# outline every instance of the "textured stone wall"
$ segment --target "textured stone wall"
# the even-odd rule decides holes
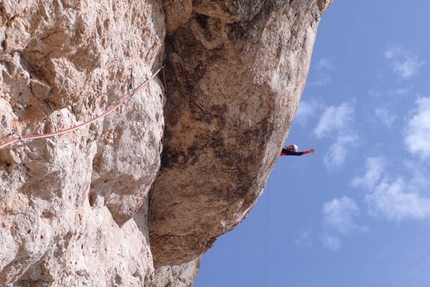
[[[16,143],[0,150],[0,245],[0,283],[21,286],[35,284],[59,286],[141,286],[153,277],[152,255],[149,248],[145,202],[150,187],[159,168],[164,121],[161,83],[157,78],[123,105],[105,118],[67,134],[48,138]],[[10,134],[26,135],[52,132],[82,123],[104,112],[128,93],[132,74],[135,87],[146,80],[161,66],[164,49],[165,24],[161,1],[87,1],[83,0],[65,1],[31,0],[25,1],[5,0],[0,3],[0,99],[1,141],[10,139]]]
[[[0,144],[23,137],[0,149],[0,286],[192,286],[200,264],[200,256],[209,249],[220,235],[231,230],[244,219],[259,197],[286,138],[304,86],[318,23],[332,0],[268,0],[264,1],[152,0],[135,1],[115,0],[90,1],[84,0],[2,0],[0,6]],[[45,138],[26,140],[29,135],[54,133],[90,121],[113,107],[158,71],[166,58],[167,94],[160,74],[122,105],[106,116],[70,132]]]
[[[195,0],[190,10],[188,1],[167,1],[167,8],[184,3],[180,13],[166,12],[168,32],[166,40],[168,99],[166,106],[166,126],[162,164],[150,208],[150,229],[151,247],[156,264],[162,266],[182,263],[192,259],[208,250],[220,235],[231,230],[246,217],[264,188],[269,174],[277,159],[298,105],[305,83],[318,24],[321,16],[331,2],[310,0],[294,1],[217,1]]]

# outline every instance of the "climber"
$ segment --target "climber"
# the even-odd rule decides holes
[[[311,148],[311,149],[300,152],[298,152],[298,148],[296,144],[295,146],[294,144],[292,145],[284,146],[281,153],[281,156],[285,156],[290,155],[299,156],[310,153],[314,153],[316,151],[315,148]]]

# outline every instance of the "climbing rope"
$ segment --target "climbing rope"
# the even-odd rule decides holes
[[[155,72],[149,79],[127,95],[116,104],[112,107],[107,110],[103,113],[87,121],[72,127],[48,133],[40,134],[25,135],[23,136],[12,133],[12,139],[5,141],[0,144],[0,149],[12,144],[18,141],[24,141],[36,139],[46,138],[67,133],[90,124],[100,119],[105,117],[123,104],[128,100],[136,93],[143,89],[146,86],[156,77],[159,72],[163,70],[163,74],[164,86],[166,86],[165,82],[164,69],[164,64],[160,69]]]
[[[267,273],[268,247],[268,243],[269,217],[269,205],[270,195],[268,183],[267,183],[266,187],[267,186],[266,190],[267,194],[266,205],[266,209],[265,228],[265,249],[264,268],[264,279],[265,285],[263,286],[267,286]]]

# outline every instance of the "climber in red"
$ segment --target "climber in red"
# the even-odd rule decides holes
[[[285,156],[289,155],[298,156],[304,155],[309,153],[313,153],[316,151],[315,148],[311,148],[311,149],[300,152],[298,152],[298,148],[296,144],[295,146],[294,144],[292,145],[284,146],[281,153],[281,156]]]

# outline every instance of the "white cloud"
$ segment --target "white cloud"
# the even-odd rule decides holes
[[[383,216],[390,220],[401,221],[407,219],[421,219],[430,216],[430,199],[422,197],[419,194],[410,192],[406,192],[406,184],[402,178],[399,178],[392,182],[384,181],[377,185],[374,191],[366,195],[365,200],[368,203],[370,214],[376,216]]]
[[[310,118],[314,117],[317,113],[322,107],[315,99],[311,99],[310,101],[300,101],[300,103],[297,111],[294,118],[294,121],[300,123],[298,124],[304,125],[307,123]]]
[[[405,140],[404,140],[408,150],[413,154],[418,154],[422,158],[430,158],[430,97],[426,98],[419,98],[416,102],[418,107],[415,114],[409,121],[407,127],[405,131]]]
[[[330,147],[324,157],[324,163],[328,169],[334,169],[338,168],[343,165],[346,160],[346,157],[348,153],[349,148],[354,145],[358,141],[358,137],[354,134],[346,134],[345,135],[341,134],[338,135],[335,141]]]
[[[339,107],[331,106],[325,109],[321,117],[317,126],[314,130],[314,134],[315,134],[317,138],[321,138],[326,137],[335,132],[345,129],[352,119],[353,113],[354,113],[354,109],[350,103],[342,103]]]
[[[421,219],[430,217],[430,198],[421,195],[416,187],[422,186],[428,182],[415,177],[408,181],[401,177],[392,180],[387,174],[387,162],[382,158],[368,158],[366,162],[366,166],[364,175],[359,177],[354,177],[351,183],[356,187],[362,187],[366,190],[365,201],[369,209],[369,214],[373,216],[383,217],[389,220],[400,221],[411,219]],[[417,176],[422,176],[418,172]]]
[[[385,166],[386,164],[384,159],[379,157],[380,158],[369,158],[366,160],[365,171],[366,169],[364,176],[360,177],[357,176],[353,178],[352,183],[353,186],[358,187],[364,187],[370,189],[376,186],[377,182],[378,182],[385,171]]]
[[[360,211],[357,205],[353,199],[346,197],[336,198],[328,202],[324,203],[322,212],[323,214],[324,225],[339,233],[344,235],[348,234],[357,229],[357,227],[354,222],[353,217],[359,216]]]
[[[389,61],[394,73],[402,79],[407,80],[417,73],[418,69],[425,63],[419,60],[416,55],[409,51],[404,49],[401,45],[392,45],[386,50],[384,54],[385,58]]]
[[[346,236],[358,231],[366,231],[366,228],[358,226],[354,221],[354,217],[358,217],[360,215],[360,211],[357,205],[353,199],[346,197],[339,198],[335,198],[328,202],[324,203],[322,210],[323,217],[323,221],[326,233],[322,237],[322,243],[324,247],[333,250],[337,250],[341,248],[341,236]]]
[[[351,124],[353,120],[354,109],[351,103],[343,103],[337,107],[333,106],[325,108],[314,131],[315,136],[319,139],[328,137],[329,138],[334,138],[334,141],[328,150],[324,157],[324,162],[327,168],[332,169],[338,168],[344,164],[349,148],[354,145],[358,141],[358,137],[353,131]]]

